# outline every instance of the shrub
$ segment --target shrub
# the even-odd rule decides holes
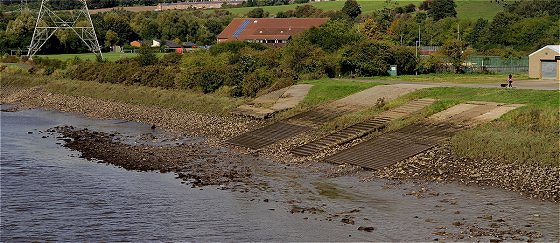
[[[214,45],[213,45],[209,48],[210,54],[215,56],[216,55],[223,53],[239,53],[241,49],[245,48],[246,47],[251,48],[257,50],[264,50],[268,47],[263,44],[259,43],[253,43],[241,41],[229,41],[227,42],[221,43]]]
[[[175,65],[180,64],[182,56],[180,54],[173,52],[174,53],[169,53],[164,55],[159,61],[160,64],[163,65]]]
[[[356,45],[347,47],[342,53],[340,64],[341,72],[344,74],[353,74],[361,76],[383,76],[388,74],[389,63],[391,58],[391,46],[383,42],[362,41]]]
[[[137,60],[141,66],[153,65],[153,64],[157,63],[158,60],[157,57],[152,49],[148,47],[142,47],[137,51],[138,55]]]
[[[410,48],[399,46],[393,46],[390,51],[391,51],[391,58],[390,63],[397,66],[398,70],[398,74],[414,74],[418,63],[414,51]]]
[[[245,76],[242,83],[242,90],[244,95],[252,97],[256,96],[256,95],[259,90],[268,86],[272,83],[273,78],[271,74],[268,70],[264,69],[259,69]]]

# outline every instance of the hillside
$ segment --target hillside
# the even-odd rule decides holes
[[[491,19],[496,14],[502,10],[502,5],[488,1],[472,0],[456,0],[458,17],[464,19],[479,19],[477,18]],[[387,5],[386,0],[357,0],[361,7],[363,13],[373,12],[387,6],[393,7],[394,6],[404,6],[411,3],[418,5],[422,0],[393,0],[391,5]],[[344,4],[344,0],[337,1],[307,3],[325,11],[336,10],[340,10]],[[286,11],[292,9],[299,5],[305,5],[303,4],[290,4],[292,5],[270,6],[261,7],[271,14],[275,14],[280,11]],[[243,8],[232,8],[227,10],[231,12],[240,15],[244,15],[256,7],[245,7]],[[209,12],[213,10],[205,10]]]

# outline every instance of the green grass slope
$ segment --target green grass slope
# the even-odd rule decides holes
[[[502,5],[488,1],[474,0],[456,0],[458,17],[462,19],[476,19],[481,18],[490,19],[499,12],[502,11]],[[392,0],[389,5],[385,0],[358,0],[363,13],[370,13],[385,7],[404,6],[411,3],[415,4],[417,6],[423,1],[419,0]],[[342,9],[345,1],[343,0],[337,1],[321,2],[307,3],[325,11],[338,10]],[[272,15],[274,15],[280,11],[285,11],[296,8],[296,6],[305,4],[290,4],[292,5],[272,6],[267,6],[261,7],[268,12]],[[243,8],[232,8],[227,10],[235,14],[242,15],[246,14],[256,7],[245,7]],[[214,10],[206,10],[210,12]]]

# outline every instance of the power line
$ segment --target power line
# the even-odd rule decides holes
[[[69,29],[77,35],[88,48],[88,49],[102,58],[101,50],[95,31],[87,5],[86,0],[78,0],[79,4],[79,8],[73,10],[71,16],[67,18],[62,18],[53,11],[49,0],[41,0],[40,8],[38,13],[32,38],[28,51],[28,57],[32,58],[53,35],[57,31],[61,29]],[[77,26],[77,22],[86,22],[85,26]]]

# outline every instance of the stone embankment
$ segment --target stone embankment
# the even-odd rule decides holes
[[[475,184],[484,187],[488,186],[495,187],[500,187],[506,190],[519,192],[533,198],[560,202],[560,171],[558,167],[521,163],[503,163],[485,159],[474,159],[462,158],[452,153],[449,145],[444,145],[432,149],[391,166],[372,173],[372,178],[379,177],[393,179],[416,179],[440,182],[447,182],[454,181],[466,184]]]

